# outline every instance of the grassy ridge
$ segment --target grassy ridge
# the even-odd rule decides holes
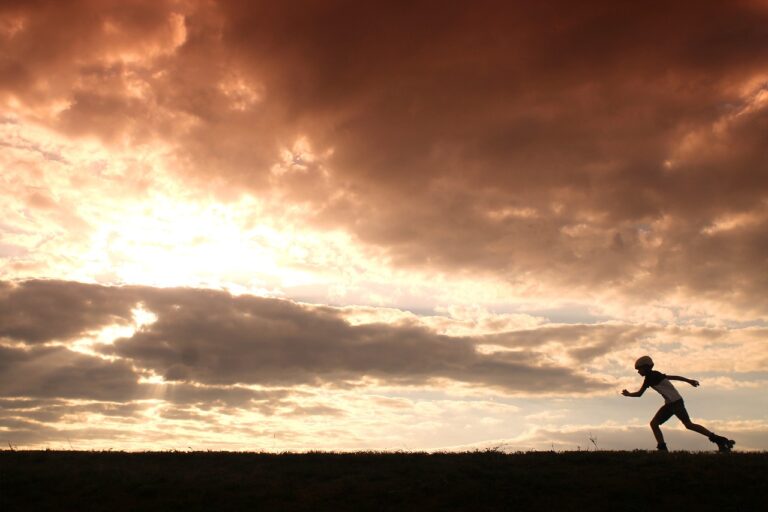
[[[611,510],[615,511],[666,510],[761,510],[768,501],[768,453],[699,454],[682,452],[663,454],[644,452],[585,452],[501,454],[495,451],[447,454],[405,453],[349,453],[268,454],[207,452],[108,452],[4,451],[0,453],[0,509],[9,512],[19,510],[107,510],[111,512],[133,510],[249,510],[281,511],[496,510]]]

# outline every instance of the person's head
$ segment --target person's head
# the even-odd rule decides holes
[[[645,355],[639,358],[635,363],[635,368],[641,376],[645,376],[653,369],[654,363],[650,356]]]

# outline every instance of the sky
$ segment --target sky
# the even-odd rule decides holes
[[[632,366],[638,357],[651,354],[660,372],[700,380],[700,388],[677,382],[693,420],[736,441],[737,450],[768,450],[768,10],[767,1],[397,2],[312,1],[260,2],[169,0],[5,1],[0,9],[0,443],[17,448],[149,450],[563,450],[655,448],[648,422],[664,400],[651,389],[641,399],[620,396],[643,382]],[[711,450],[714,446],[673,419],[664,427],[670,449]]]

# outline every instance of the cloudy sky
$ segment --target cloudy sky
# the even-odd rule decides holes
[[[640,387],[633,360],[650,353],[662,372],[699,379],[699,389],[678,383],[694,420],[737,441],[737,449],[768,450],[768,4],[765,0],[672,2],[472,2],[36,1],[0,3],[0,440],[4,446],[61,448],[282,450],[587,449],[654,448],[648,421],[663,401],[652,389],[641,399],[624,398],[619,391]],[[672,449],[710,450],[711,443],[672,420],[665,429]]]

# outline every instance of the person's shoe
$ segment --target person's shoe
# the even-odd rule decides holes
[[[735,441],[726,438],[722,436],[716,435],[710,436],[710,440],[717,445],[720,452],[730,452],[735,444]]]
[[[662,452],[668,452],[668,449],[666,443],[659,443],[657,446],[657,451]]]

